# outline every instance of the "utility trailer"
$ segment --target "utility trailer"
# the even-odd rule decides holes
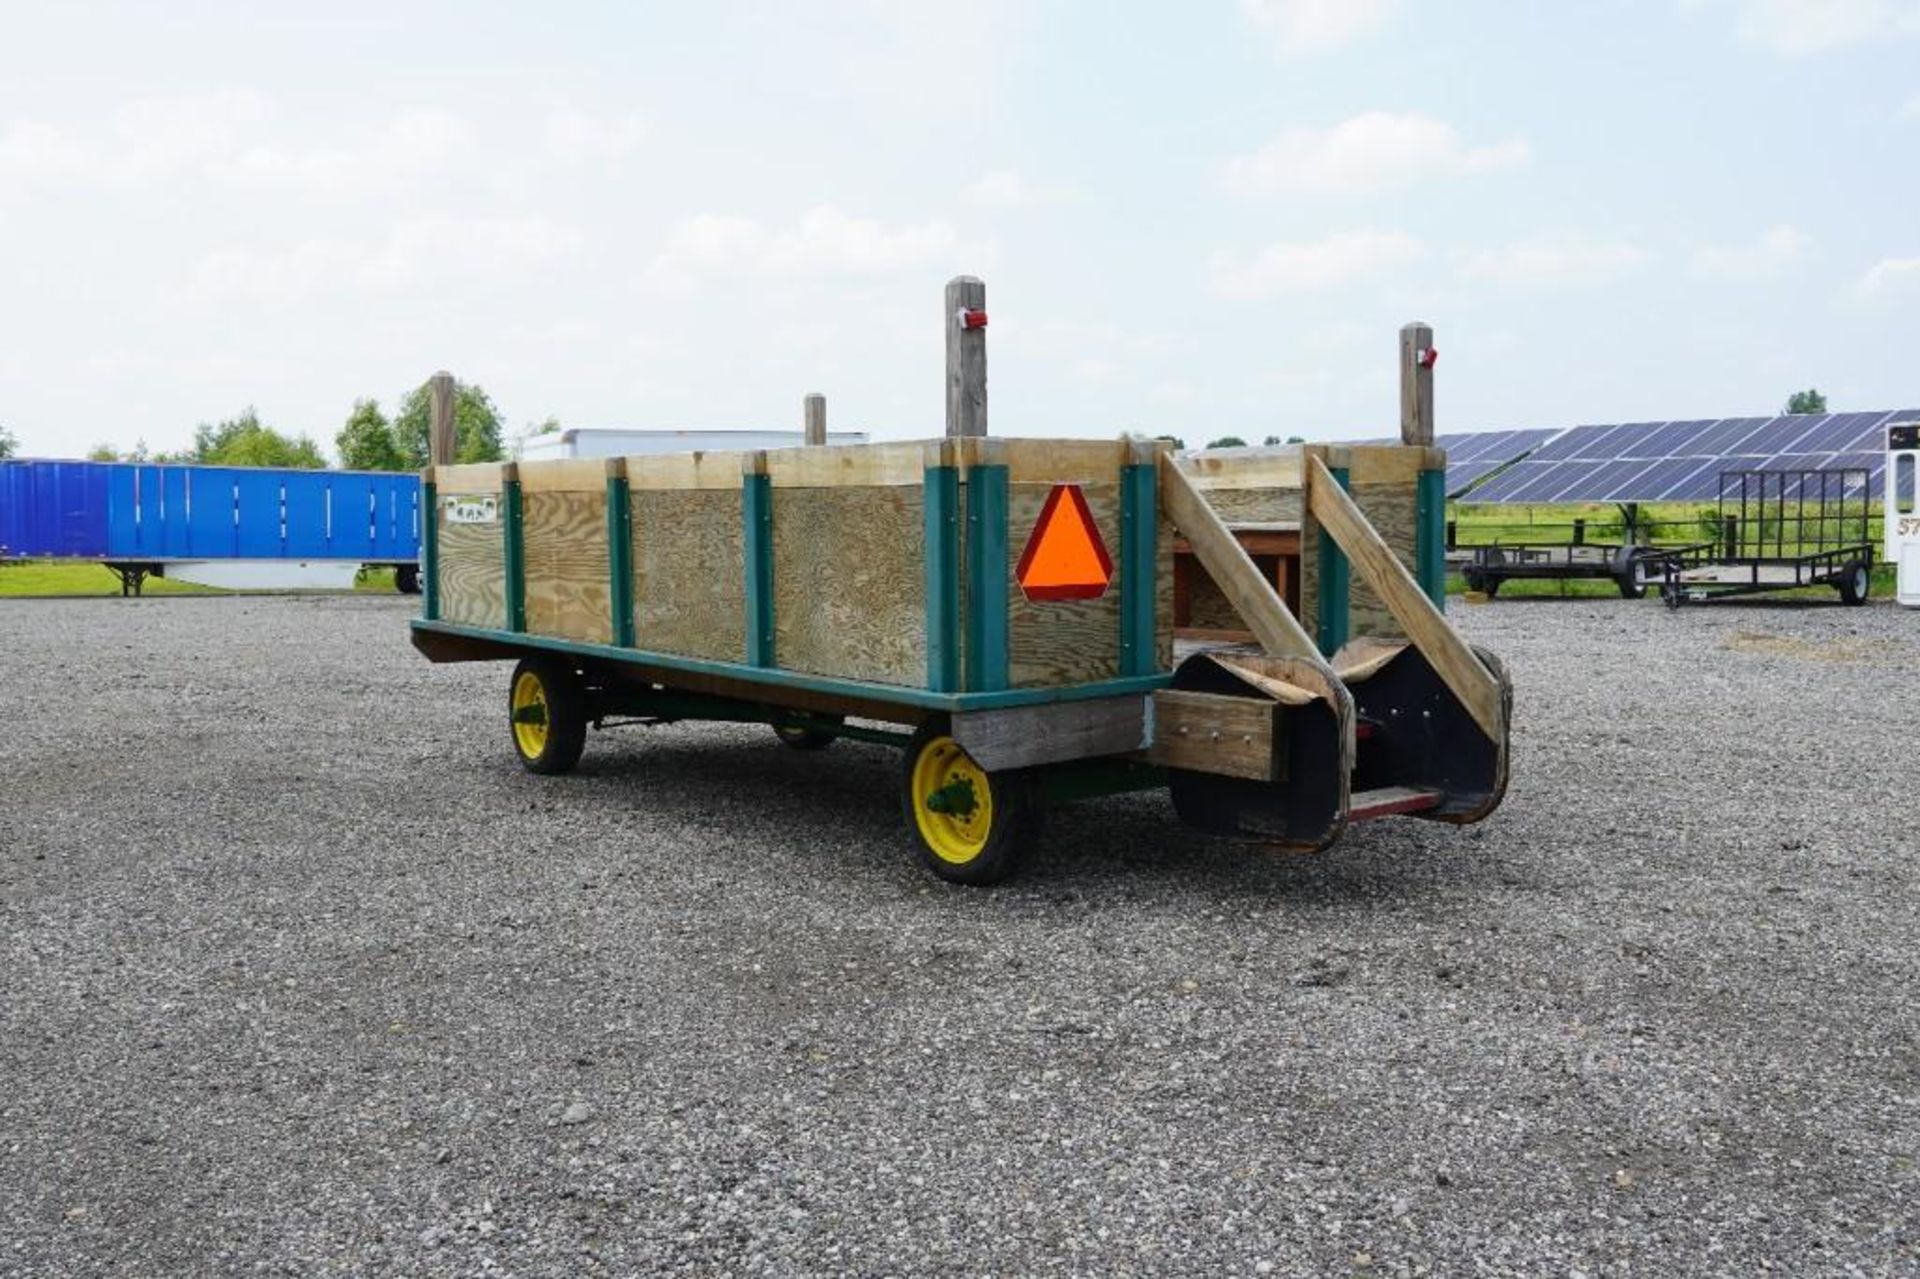
[[[1643,599],[1649,584],[1664,579],[1666,558],[1687,548],[1672,549],[1630,544],[1550,543],[1524,544],[1499,544],[1471,547],[1460,570],[1468,588],[1493,597],[1508,580],[1611,580],[1625,599]]]
[[[815,751],[843,738],[900,746],[899,796],[917,857],[937,877],[968,884],[996,883],[1019,866],[1050,803],[1162,788],[1188,825],[1300,853],[1328,847],[1351,823],[1400,814],[1455,824],[1480,820],[1500,803],[1507,783],[1510,683],[1498,659],[1465,643],[1443,617],[1444,455],[1428,446],[1308,447],[1180,458],[1156,442],[986,438],[964,433],[925,442],[431,468],[425,478],[424,615],[412,624],[412,642],[431,661],[512,661],[503,719],[519,763],[536,774],[564,773],[578,762],[589,728],[699,720],[765,724],[790,748]],[[1258,642],[1175,650],[1172,565],[1176,538],[1190,549]],[[1302,545],[1296,614],[1234,536],[1229,522],[1298,523]],[[950,418],[983,407],[984,368],[950,349]]]
[[[1668,607],[1677,609],[1686,602],[1821,586],[1833,587],[1844,605],[1862,605],[1868,600],[1876,546],[1868,469],[1839,468],[1827,470],[1764,469],[1723,471],[1719,477],[1718,518],[1722,539],[1668,556],[1661,596]]]

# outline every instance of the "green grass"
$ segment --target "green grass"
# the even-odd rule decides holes
[[[0,561],[0,597],[90,597],[119,596],[121,592],[118,576],[99,563],[56,561]],[[145,595],[220,595],[234,592],[149,576],[144,585]],[[371,569],[360,572],[353,588],[357,592],[393,594],[394,590],[392,569]]]

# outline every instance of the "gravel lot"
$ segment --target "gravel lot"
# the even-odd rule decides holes
[[[1378,822],[1315,860],[1276,860],[1186,835],[1159,796],[1100,801],[1058,812],[1039,864],[1003,890],[955,890],[922,877],[897,822],[892,751],[844,743],[823,756],[785,751],[764,729],[694,726],[596,736],[580,773],[557,781],[523,775],[506,745],[502,666],[430,667],[406,643],[409,602],[366,597],[0,603],[0,655],[10,702],[0,762],[0,1273],[137,1273],[1307,1273],[1914,1273],[1920,1269],[1920,922],[1914,871],[1920,614],[1898,611],[1538,600],[1456,608],[1468,633],[1506,656],[1518,687],[1514,779],[1507,806],[1478,829]]]

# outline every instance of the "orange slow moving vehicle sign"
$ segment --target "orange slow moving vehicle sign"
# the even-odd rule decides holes
[[[1114,568],[1080,486],[1064,483],[1051,489],[1016,568],[1016,578],[1028,599],[1050,601],[1095,599],[1106,593]]]

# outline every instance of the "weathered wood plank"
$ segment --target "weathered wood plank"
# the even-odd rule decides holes
[[[827,437],[826,404],[824,394],[810,393],[804,398],[803,407],[804,431],[804,444],[812,447],[825,446]]]
[[[928,463],[926,442],[910,442],[790,448],[766,451],[767,473],[774,488],[828,488],[886,486],[921,486]]]
[[[985,437],[988,433],[986,332],[984,326],[971,328],[962,323],[962,312],[986,310],[984,282],[972,276],[958,276],[947,283],[943,299],[943,318],[946,337],[946,435],[950,437]]]
[[[745,657],[743,516],[740,482],[741,454],[732,454],[731,485],[725,488],[706,486],[684,489],[633,489],[630,496],[636,647],[663,653],[736,662]]]
[[[925,628],[924,492],[918,487],[880,486],[773,489],[773,570],[775,658],[782,669],[924,688],[927,675]]]
[[[745,455],[739,451],[705,451],[679,454],[635,455],[625,458],[630,490],[661,491],[707,489],[740,489]]]
[[[1011,574],[1008,587],[1009,678],[1013,687],[1046,687],[1116,678],[1120,672],[1120,593],[1116,581],[1100,598],[1084,600],[1031,600]],[[1040,514],[1054,483],[1014,483],[1009,486],[1008,541],[1010,560],[1017,564],[1035,529]],[[1119,570],[1119,488],[1116,468],[1112,482],[1079,484],[1096,527],[1114,563],[1116,578]]]
[[[1243,697],[1187,691],[1159,690],[1152,694],[1153,722],[1149,761],[1162,766],[1260,781],[1272,781],[1279,775],[1275,728],[1279,708],[1276,702],[1260,697]]]
[[[1216,488],[1239,489],[1300,489],[1304,485],[1302,451],[1299,445],[1255,449],[1209,451],[1179,456],[1173,461],[1199,490],[1208,491]]]
[[[1146,697],[1135,695],[955,714],[952,721],[954,739],[983,767],[990,770],[1020,768],[1133,752],[1146,745]]]
[[[1118,480],[1120,468],[1128,463],[1132,454],[1128,441],[1031,439],[997,439],[957,441],[956,450],[957,464],[964,469],[984,465],[1007,466],[1010,483],[1100,483]]]
[[[1194,550],[1196,556],[1268,653],[1318,658],[1316,646],[1226,526],[1207,503],[1206,497],[1177,466],[1163,465],[1161,473],[1162,502],[1169,516]]]
[[[594,491],[543,489],[529,484],[535,465],[551,467],[554,463],[522,465],[522,527],[527,628],[532,633],[592,643],[612,642],[604,461],[595,458],[591,464],[601,477]],[[548,482],[558,482],[564,477],[549,473]],[[577,468],[581,463],[569,462],[558,464]]]
[[[504,463],[475,463],[475,464],[433,466],[428,473],[429,481],[435,484],[442,494],[497,494],[502,492],[507,474]]]
[[[1368,524],[1360,510],[1316,458],[1309,461],[1309,507],[1350,559],[1356,572],[1375,590],[1420,652],[1489,738],[1499,742],[1504,736],[1501,686],[1419,588],[1411,573]]]
[[[1304,494],[1298,489],[1266,488],[1211,488],[1202,490],[1208,503],[1228,525],[1296,523],[1300,520]]]
[[[455,462],[457,455],[457,425],[455,417],[456,381],[448,371],[435,372],[429,382],[429,464],[435,466],[448,466]]]
[[[604,490],[608,474],[609,459],[591,458],[587,459],[562,459],[522,462],[518,465],[518,475],[523,493],[548,492],[574,492]]]
[[[1430,446],[1434,438],[1433,395],[1433,361],[1426,357],[1433,344],[1433,330],[1422,321],[1404,325],[1399,333],[1400,371],[1401,377],[1400,430],[1402,442],[1407,445]]]

